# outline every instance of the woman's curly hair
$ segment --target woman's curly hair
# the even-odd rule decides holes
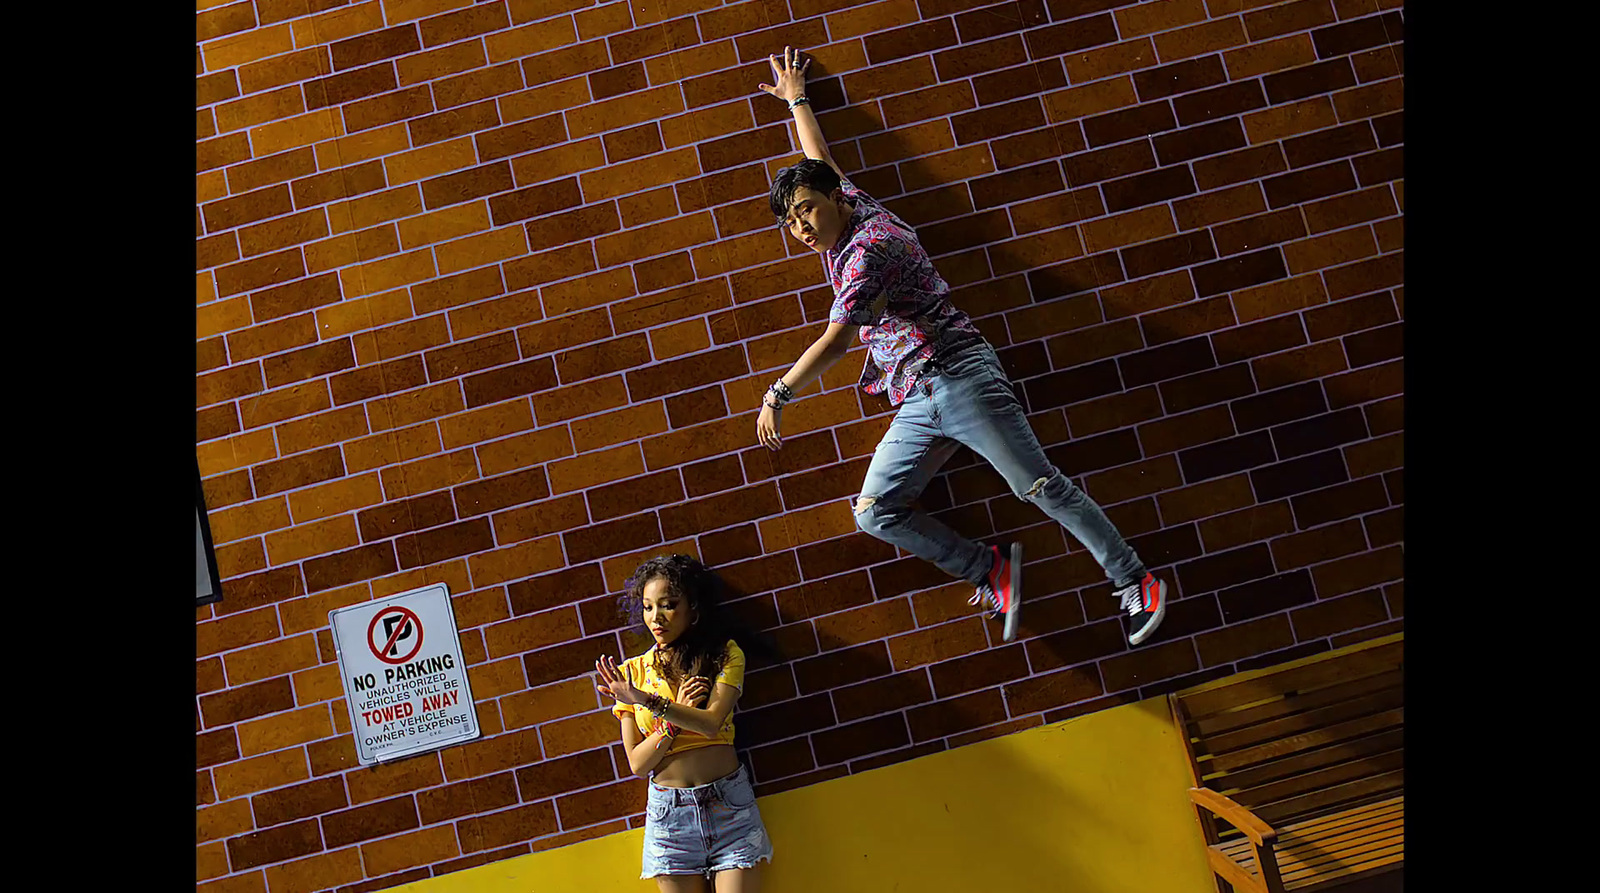
[[[700,675],[714,680],[721,671],[730,639],[736,641],[748,655],[765,656],[774,653],[772,648],[721,608],[724,585],[716,573],[692,556],[681,554],[654,556],[641,564],[628,579],[617,604],[635,630],[648,634],[642,613],[644,587],[653,579],[662,579],[670,591],[686,601],[694,623],[666,649],[652,649],[657,671],[675,688],[685,679]]]

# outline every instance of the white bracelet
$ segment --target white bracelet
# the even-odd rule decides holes
[[[788,102],[788,107],[791,111],[800,105],[805,104],[809,104],[809,99],[803,95]]]

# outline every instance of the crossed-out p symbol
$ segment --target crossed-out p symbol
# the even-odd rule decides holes
[[[368,637],[369,648],[377,658],[389,664],[401,664],[415,656],[420,649],[423,638],[423,628],[417,615],[405,607],[391,606],[377,613],[369,624]]]

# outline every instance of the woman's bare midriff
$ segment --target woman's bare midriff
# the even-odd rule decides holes
[[[680,753],[669,753],[658,765],[652,781],[665,787],[693,787],[711,783],[732,773],[739,768],[733,745],[719,744],[695,749]]]

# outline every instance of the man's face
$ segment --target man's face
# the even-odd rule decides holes
[[[842,233],[849,218],[850,209],[844,201],[842,190],[835,190],[831,197],[808,187],[798,187],[790,199],[789,214],[783,225],[789,234],[816,252],[822,253],[832,248]]]

